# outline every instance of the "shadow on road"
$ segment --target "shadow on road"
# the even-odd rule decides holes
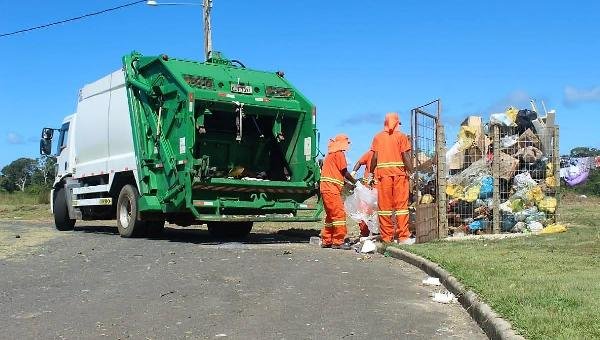
[[[211,236],[206,229],[201,229],[197,227],[181,228],[166,227],[160,235],[156,237],[141,237],[138,239],[158,240],[187,243],[211,245],[217,245],[225,243],[236,242],[247,244],[271,244],[294,243],[308,243],[311,236],[319,236],[319,230],[313,229],[290,228],[286,229],[264,231],[259,228],[243,239],[237,239],[233,238],[221,239]],[[118,236],[118,231],[116,227],[106,226],[101,226],[88,225],[84,226],[76,226],[74,230],[80,232],[116,236]]]

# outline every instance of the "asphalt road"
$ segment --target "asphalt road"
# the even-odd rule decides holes
[[[70,232],[56,232],[49,222],[3,222],[0,227],[0,339],[207,339],[218,338],[241,339],[424,339],[438,338],[483,339],[484,335],[459,304],[444,305],[431,301],[429,294],[437,290],[420,285],[425,274],[415,268],[397,260],[377,255],[364,256],[350,251],[323,249],[307,244],[310,233],[293,230],[277,233],[253,233],[246,243],[221,243],[211,239],[203,229],[187,230],[169,228],[161,239],[122,239],[116,233],[116,229],[92,224]],[[111,221],[100,225],[114,225]]]

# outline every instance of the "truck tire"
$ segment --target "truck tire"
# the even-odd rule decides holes
[[[120,236],[126,238],[142,236],[146,230],[144,221],[139,219],[138,203],[139,193],[135,186],[128,184],[121,189],[117,202],[116,216],[118,229]]]
[[[211,222],[207,224],[210,235],[216,238],[221,239],[243,239],[247,237],[251,231],[253,226],[253,222]]]
[[[163,220],[161,221],[146,221],[146,233],[148,237],[158,237],[164,231],[165,225],[165,221]]]
[[[60,188],[56,193],[53,206],[53,213],[55,224],[56,229],[62,231],[74,230],[75,220],[70,218],[64,188]]]

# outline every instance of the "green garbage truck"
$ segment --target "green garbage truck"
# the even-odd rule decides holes
[[[73,230],[76,220],[116,219],[120,235],[126,237],[153,235],[161,232],[166,222],[180,225],[207,224],[210,233],[219,236],[246,236],[256,221],[299,222],[319,221],[322,209],[318,195],[318,184],[320,176],[315,106],[285,78],[283,72],[266,72],[249,69],[240,62],[214,52],[205,63],[171,58],[166,55],[146,56],[134,52],[123,57],[123,68],[85,86],[80,91],[76,112],[64,118],[61,128],[43,128],[39,152],[57,157],[57,171],[51,195],[51,206],[57,230]],[[58,141],[54,153],[51,142],[56,133]]]

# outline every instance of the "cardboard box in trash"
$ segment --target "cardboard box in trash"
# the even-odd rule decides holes
[[[484,134],[483,127],[483,119],[479,116],[468,116],[461,124],[461,130],[459,133],[459,139],[458,143],[461,144],[461,148],[448,159],[448,168],[451,170],[460,170],[465,167],[465,163],[470,164],[477,161],[483,157],[490,143],[489,138]],[[462,129],[464,127],[467,129]]]

